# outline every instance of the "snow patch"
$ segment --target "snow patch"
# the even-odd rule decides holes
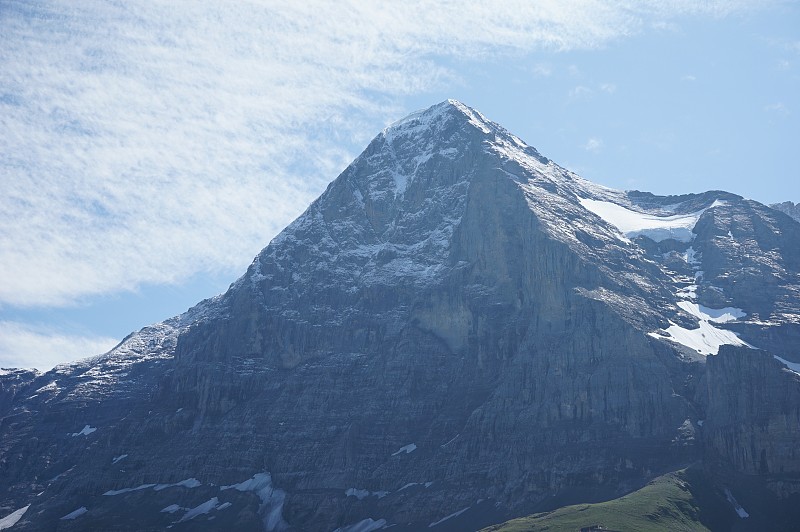
[[[131,492],[147,489],[157,485],[152,483],[150,484],[143,484],[134,488],[123,488],[115,490],[109,490],[102,494],[105,496],[114,496],[126,493]]]
[[[162,513],[168,513],[172,514],[180,510],[188,510],[176,504],[172,504],[159,511]]]
[[[460,433],[459,433],[450,440],[447,442],[441,445],[440,444],[440,448],[443,448],[449,445],[455,441],[460,435]]]
[[[57,386],[57,381],[54,380],[48,384],[41,387],[35,391],[36,394],[40,394],[44,392],[52,391],[57,392],[61,389]]]
[[[670,327],[664,330],[668,339],[681,344],[694,350],[703,355],[717,355],[721,345],[730,345],[748,347],[753,348],[749,344],[740,339],[735,333],[726,330],[718,329],[705,320],[700,320],[698,329],[687,329],[671,322]],[[666,338],[658,333],[648,333],[649,336],[659,339]]]
[[[748,315],[739,308],[729,307],[714,309],[685,300],[677,303],[678,307],[699,320],[697,329],[687,329],[671,322],[670,327],[662,331],[665,335],[657,333],[648,333],[649,336],[660,339],[666,338],[690,348],[703,355],[717,355],[721,345],[729,345],[751,347],[751,345],[740,339],[736,333],[716,327],[710,323],[727,323],[744,317]],[[696,284],[677,291],[679,297],[692,299],[696,298]],[[702,276],[702,270],[696,273]]]
[[[697,297],[696,291],[698,287],[695,284],[679,289],[677,293],[678,297],[686,299],[696,299]]]
[[[776,355],[773,355],[775,359],[782,363],[790,370],[800,375],[800,363],[796,363],[788,361]]]
[[[373,520],[372,518],[368,518],[354,524],[338,528],[333,532],[371,532],[382,528],[386,528],[387,522],[385,519]]]
[[[696,252],[691,245],[687,250],[682,256],[682,257],[686,263],[692,265],[697,265],[701,262],[698,260]]]
[[[243,492],[253,492],[258,496],[262,503],[259,508],[259,514],[263,516],[263,524],[267,532],[287,530],[289,526],[282,516],[282,508],[285,501],[286,493],[282,490],[273,487],[270,473],[258,473],[251,478],[240,483],[221,487],[222,490],[233,489]]]
[[[23,516],[31,505],[28,505],[15,511],[8,515],[0,519],[0,530],[4,530],[10,528],[16,524]]]
[[[114,496],[130,492],[138,491],[151,488],[155,491],[160,491],[170,487],[182,487],[192,489],[202,485],[196,478],[191,478],[176,483],[166,484],[157,484],[153,483],[145,484],[132,488],[123,488],[115,490],[109,490],[102,495],[107,496]]]
[[[376,497],[380,499],[387,496],[390,493],[387,491],[375,491],[371,492],[365,489],[352,488],[348,488],[345,492],[345,496],[355,496],[358,500],[362,500],[367,497],[371,495]]]
[[[96,431],[98,429],[95,427],[91,427],[91,426],[87,424],[79,432],[70,434],[72,437],[89,435],[90,434]]]
[[[122,454],[124,455],[117,456],[113,458],[112,463],[113,464],[115,464],[124,459],[128,457],[128,454]]]
[[[196,516],[207,514],[218,506],[219,502],[218,497],[213,497],[207,501],[187,511],[184,515],[178,522],[185,522],[195,518]]]
[[[733,495],[729,489],[725,488],[724,492],[725,492],[726,497],[729,502],[734,508],[738,516],[743,519],[749,517],[749,513],[738,503]]]
[[[583,207],[592,212],[608,223],[616,227],[628,238],[634,238],[640,235],[646,236],[657,242],[670,238],[684,242],[690,242],[694,236],[692,232],[698,220],[706,209],[701,210],[693,213],[668,216],[658,216],[635,211],[612,202],[581,198],[580,202]]]
[[[692,315],[702,320],[718,323],[727,323],[747,316],[748,315],[739,308],[727,307],[720,309],[714,309],[701,305],[687,301],[682,301],[676,304],[682,309]]]
[[[408,454],[416,450],[418,448],[417,447],[413,442],[402,447],[391,455],[391,456],[395,456],[400,454],[403,453]]]
[[[88,511],[86,507],[81,507],[72,512],[60,518],[60,520],[73,520],[83,515]]]
[[[167,488],[172,487],[183,487],[191,489],[198,487],[202,485],[196,478],[190,478],[176,483],[168,484],[159,484],[154,486],[154,491],[160,491]]]
[[[428,525],[428,529],[434,527],[448,520],[456,517],[462,514],[467,511],[471,507],[466,507],[447,516],[437,521],[433,522]]]
[[[370,491],[364,489],[350,488],[345,491],[345,495],[349,497],[350,496],[355,496],[358,500],[362,500],[370,495]]]

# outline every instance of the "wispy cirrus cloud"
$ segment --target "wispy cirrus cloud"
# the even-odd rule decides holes
[[[48,370],[58,364],[84,357],[106,352],[117,344],[118,340],[111,338],[66,333],[54,330],[50,328],[11,321],[0,321],[0,368],[7,367],[34,367],[41,370]]]
[[[480,58],[542,50],[591,49],[638,32],[658,21],[686,15],[723,15],[760,6],[762,2],[624,1],[465,2],[420,0],[400,3],[250,1],[215,3],[156,0],[146,3],[52,0],[35,3],[11,0],[0,6],[0,171],[3,181],[0,216],[0,303],[19,306],[67,305],[87,296],[134,289],[143,283],[176,283],[199,271],[239,271],[264,244],[317,194],[373,132],[398,113],[397,98],[448,85],[455,76],[440,58]]]
[[[602,150],[604,142],[600,139],[595,137],[590,137],[584,145],[584,149],[594,153],[598,153]]]

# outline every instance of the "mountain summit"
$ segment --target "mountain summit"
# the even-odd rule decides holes
[[[745,505],[752,526],[791,527],[791,509],[800,496],[800,342],[800,224],[782,213],[725,191],[664,197],[599,187],[564,169],[476,111],[450,99],[386,127],[308,209],[269,244],[225,294],[203,302],[178,317],[134,333],[108,354],[46,372],[2,370],[0,387],[0,515],[15,516],[15,530],[70,529],[138,530],[203,529],[372,531],[380,528],[466,530],[566,504],[610,499],[640,487],[658,475],[699,463],[714,489]],[[730,515],[717,522],[745,519],[735,503],[723,502]]]

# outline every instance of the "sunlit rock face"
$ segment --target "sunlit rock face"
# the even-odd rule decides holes
[[[183,315],[132,334],[108,354],[47,372],[4,371],[0,376],[0,516],[28,507],[13,529],[200,530],[374,530],[393,524],[402,529],[470,529],[535,510],[618,496],[660,474],[702,460],[710,470],[757,478],[784,495],[796,489],[800,370],[800,224],[780,212],[724,191],[668,197],[606,189],[567,171],[473,109],[453,100],[403,118],[383,131],[299,218],[269,244],[224,295],[202,302]]]
[[[783,202],[771,205],[772,208],[778,210],[787,214],[796,220],[800,221],[800,205],[789,201],[785,201],[787,202]]]

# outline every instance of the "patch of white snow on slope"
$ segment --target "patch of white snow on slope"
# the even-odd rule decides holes
[[[371,492],[365,489],[352,488],[348,488],[345,492],[345,496],[355,496],[358,500],[362,500],[370,495],[378,497],[379,499],[385,497],[390,493],[387,491],[377,491]]]
[[[71,436],[75,437],[88,435],[96,431],[98,429],[95,427],[91,427],[89,424],[85,425],[81,431],[75,433],[71,433]]]
[[[413,442],[402,447],[391,455],[391,456],[395,456],[404,453],[408,454],[416,450],[418,448],[417,447]]]
[[[263,517],[264,528],[267,532],[287,530],[289,526],[282,516],[282,508],[285,501],[286,494],[284,491],[272,486],[271,477],[270,473],[258,473],[251,478],[240,483],[221,487],[221,490],[234,489],[243,492],[253,492],[258,496],[262,503],[259,508],[259,512]]]
[[[431,523],[427,526],[430,528],[434,527],[448,520],[456,517],[462,514],[467,511],[470,507],[466,507],[447,516],[437,521]]]
[[[352,488],[348,488],[345,492],[345,496],[349,497],[350,496],[355,496],[358,500],[362,500],[370,495],[370,491],[365,489]]]
[[[698,298],[696,293],[698,286],[693,284],[682,288],[678,289],[677,294],[678,297],[686,299],[694,299]]]
[[[582,206],[617,228],[628,238],[634,238],[640,235],[646,236],[657,242],[670,238],[684,242],[690,242],[693,238],[692,230],[705,209],[693,213],[668,216],[657,216],[638,212],[611,202],[582,198],[580,202]]]
[[[749,513],[737,502],[730,490],[727,487],[724,491],[727,499],[731,504],[734,508],[738,516],[743,519],[749,517]]]
[[[154,487],[157,485],[152,483],[150,484],[143,484],[139,486],[132,488],[123,488],[115,490],[109,490],[102,494],[105,496],[114,496],[126,493],[137,491]]]
[[[81,516],[87,512],[88,511],[86,507],[80,507],[80,508],[60,518],[60,520],[73,520]]]
[[[373,520],[372,518],[368,518],[354,524],[338,528],[333,532],[371,532],[382,528],[386,528],[387,522],[385,519]]]
[[[168,484],[159,484],[154,487],[154,491],[160,491],[167,488],[172,487],[184,487],[190,489],[198,487],[202,485],[196,478],[190,478],[176,483]]]
[[[1,519],[0,520],[0,530],[4,530],[10,528],[16,524],[23,516],[31,505],[29,505],[15,511]]]
[[[217,497],[213,497],[207,501],[187,511],[185,515],[177,522],[185,522],[195,518],[196,516],[207,514],[218,506],[219,501]]]
[[[115,490],[110,490],[102,494],[105,496],[114,496],[122,494],[151,488],[155,491],[159,491],[171,487],[182,487],[192,489],[202,485],[197,479],[193,478],[187,479],[179,482],[168,484],[157,484],[153,483],[145,484],[132,488],[123,488]]]
[[[664,330],[670,340],[674,341],[692,349],[703,355],[717,355],[721,345],[730,345],[748,347],[752,347],[741,339],[733,332],[716,328],[707,321],[700,320],[698,329],[687,329],[671,322],[670,327]],[[663,336],[657,333],[647,333],[652,337],[661,339]]]
[[[698,260],[697,253],[691,245],[683,255],[683,258],[686,263],[692,265],[699,265],[701,260]]]
[[[775,359],[782,363],[790,370],[800,375],[800,363],[796,363],[788,361],[776,355],[773,355]]]
[[[745,317],[747,314],[738,308],[728,307],[720,309],[714,309],[701,305],[687,301],[682,301],[677,304],[681,309],[702,320],[718,323],[725,323]]]

